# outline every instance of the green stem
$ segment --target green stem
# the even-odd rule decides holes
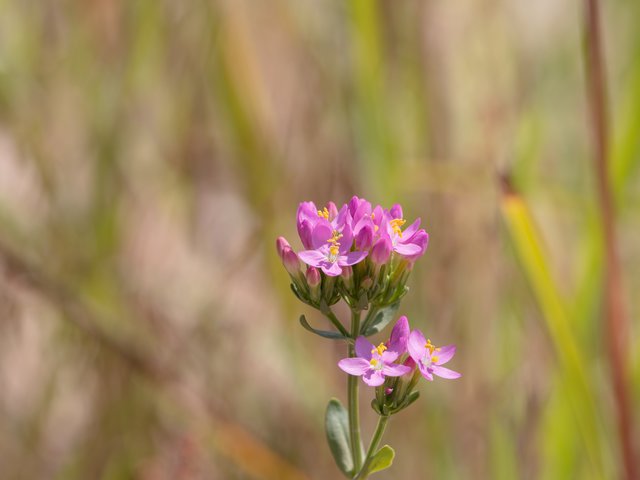
[[[359,377],[348,374],[348,407],[349,421],[350,439],[355,470],[356,472],[360,471],[362,464],[362,447],[360,430],[359,409],[359,397],[358,393],[359,383]],[[359,335],[360,311],[352,311],[351,336],[354,339]],[[348,357],[355,357],[355,345],[350,343],[348,346]]]
[[[325,315],[340,332],[340,333],[346,337],[350,337],[350,335],[346,328],[345,328],[336,316],[330,309]]]
[[[388,421],[390,417],[388,416],[380,416],[373,436],[367,452],[364,463],[360,471],[354,478],[354,480],[365,480],[368,476],[368,469],[372,459],[377,450],[385,430]]]
[[[378,311],[378,307],[372,304],[371,304],[369,308],[369,310],[366,316],[362,325],[362,329],[360,329],[364,332],[367,328],[375,316]]]

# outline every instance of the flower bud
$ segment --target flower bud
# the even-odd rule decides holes
[[[391,242],[388,238],[381,238],[373,245],[370,256],[373,263],[377,265],[381,265],[387,263],[391,254],[392,247]]]
[[[353,285],[353,270],[351,266],[345,266],[343,267],[342,268],[342,274],[341,274],[343,281],[345,285],[348,289],[352,289]]]
[[[363,279],[363,280],[361,283],[361,287],[366,290],[369,290],[373,285],[373,281],[370,276]]]
[[[321,276],[319,271],[316,267],[310,266],[306,269],[305,277],[306,281],[309,288],[310,296],[313,301],[318,301],[320,298],[320,294]]]
[[[284,249],[283,254],[283,258],[282,258],[285,268],[290,275],[295,276],[300,272],[300,263],[297,254],[289,247]]]
[[[357,234],[355,240],[356,249],[362,251],[368,250],[371,247],[373,239],[373,224],[368,223],[361,228]]]
[[[334,202],[330,201],[329,203],[328,201],[327,207],[329,214],[329,220],[332,220],[337,217],[338,213],[338,210]]]
[[[319,270],[315,267],[311,266],[307,268],[305,276],[307,283],[311,289],[317,288],[321,282],[321,278]]]
[[[279,256],[284,262],[284,253],[287,248],[291,249],[290,245],[287,240],[283,237],[282,236],[277,238],[276,243],[276,248]]]

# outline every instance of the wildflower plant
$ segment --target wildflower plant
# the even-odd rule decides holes
[[[417,329],[411,331],[407,317],[401,315],[393,327],[388,341],[374,345],[367,338],[383,331],[396,316],[401,300],[408,291],[407,281],[415,263],[426,252],[429,237],[418,219],[405,228],[406,223],[401,206],[397,204],[387,210],[355,196],[339,209],[332,201],[321,210],[312,202],[300,203],[297,213],[297,228],[303,249],[296,253],[286,239],[279,237],[276,242],[278,253],[291,279],[291,290],[300,301],[316,309],[330,321],[335,330],[319,329],[311,326],[303,314],[299,322],[307,330],[326,339],[346,341],[348,355],[336,365],[347,374],[347,409],[336,399],[331,399],[326,410],[325,425],[329,446],[338,467],[348,479],[365,479],[372,473],[389,468],[396,453],[389,445],[378,448],[390,417],[406,408],[418,399],[420,393],[416,388],[421,377],[433,382],[434,376],[449,379],[461,377],[459,373],[442,366],[454,357],[455,345],[437,347]],[[371,405],[378,417],[378,424],[365,452],[361,437],[359,411],[359,377],[373,390]],[[336,316],[332,307],[342,300],[349,306],[351,317],[348,325]]]

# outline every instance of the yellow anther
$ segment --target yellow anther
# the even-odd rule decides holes
[[[376,213],[372,212],[370,217],[371,217],[372,220],[376,219],[375,218],[375,214]]]
[[[338,240],[344,235],[336,231],[333,232],[333,237],[330,238],[326,241],[329,243],[338,244],[339,246]]]
[[[378,346],[371,350],[372,355],[373,354],[377,353],[379,356],[383,354],[383,352],[387,350],[387,348],[385,344],[384,343],[380,343]]]
[[[329,212],[326,206],[323,210],[318,210],[317,213],[319,217],[322,217],[328,220],[329,218]]]
[[[406,220],[399,218],[390,221],[390,225],[395,233],[401,237],[402,237],[402,232],[401,228],[406,222]]]
[[[340,244],[338,240],[344,235],[340,233],[336,231],[335,231],[332,237],[326,241],[332,245],[329,247],[329,251],[331,256],[335,257],[339,254],[339,250]]]
[[[437,363],[439,361],[439,357],[437,356],[432,356],[431,358],[431,362],[433,363]]]
[[[427,348],[430,352],[430,354],[433,354],[434,350],[439,350],[441,349],[437,348],[432,344],[430,339],[428,339],[426,345],[425,343],[425,348]]]
[[[378,360],[374,358],[373,357],[370,361],[370,365],[374,367],[376,367],[378,363]]]

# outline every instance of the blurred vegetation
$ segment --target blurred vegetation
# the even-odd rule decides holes
[[[295,209],[301,200],[346,202],[354,193],[386,206],[401,201],[409,218],[420,216],[431,237],[430,249],[416,268],[401,312],[438,342],[459,345],[454,367],[463,379],[424,385],[420,402],[394,419],[385,438],[398,452],[394,466],[377,478],[446,479],[618,478],[622,471],[602,303],[604,258],[587,106],[581,2],[505,0],[188,1],[154,0],[0,0],[0,478],[5,479],[337,479],[322,431],[325,402],[344,393],[344,377],[335,365],[345,346],[318,340],[296,324],[300,313],[316,318],[295,302],[274,249],[276,235],[295,239]],[[639,302],[633,294],[640,288],[640,41],[638,1],[602,2],[611,126],[610,164],[629,330],[631,406],[640,403]],[[374,416],[363,393],[364,432],[372,431]],[[498,174],[508,175],[512,186],[505,195]]]

